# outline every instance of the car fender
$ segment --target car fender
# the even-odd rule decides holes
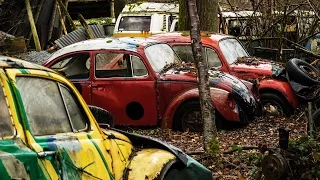
[[[148,149],[143,149],[135,153],[135,156],[130,160],[129,165],[125,171],[125,179],[131,180],[138,179],[156,179],[160,174],[162,170],[170,161],[175,159],[176,157],[171,153],[167,151],[161,149],[151,148],[146,148]]]
[[[262,92],[271,91],[276,91],[283,95],[290,104],[295,109],[299,107],[299,102],[298,98],[295,93],[290,84],[286,81],[281,81],[274,79],[264,79],[260,81],[259,91]]]
[[[169,104],[166,108],[163,114],[161,123],[161,127],[166,128],[172,128],[172,124],[173,122],[174,116],[177,110],[182,103],[188,100],[195,99],[199,99],[199,93],[197,88],[195,88],[183,92],[176,96]],[[220,89],[212,87],[210,89],[213,106],[218,110],[223,117],[229,120],[238,120],[237,113],[235,109],[231,109],[228,104],[228,99],[230,95],[231,94],[227,91]],[[230,114],[230,110],[234,112]]]

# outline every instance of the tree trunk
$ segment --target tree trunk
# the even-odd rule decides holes
[[[218,11],[218,0],[197,0],[197,8],[200,21],[200,29],[201,31],[218,32],[218,15],[217,17]]]
[[[179,0],[179,17],[178,30],[181,31],[189,31],[190,29],[190,25],[188,13],[188,5],[187,0]]]
[[[111,0],[110,3],[110,12],[111,16],[110,14],[111,18],[115,18],[115,13],[114,0]]]
[[[193,55],[194,57],[198,72],[198,78],[199,80],[198,85],[200,101],[201,111],[201,115],[203,122],[203,127],[204,147],[207,152],[213,152],[217,150],[213,148],[218,147],[217,135],[217,131],[216,129],[214,111],[211,98],[208,77],[208,69],[207,62],[203,60],[202,44],[200,38],[200,29],[199,23],[200,25],[199,18],[197,11],[196,0],[188,0],[188,4],[190,23],[191,28],[190,31],[192,46]]]
[[[34,20],[31,7],[30,2],[29,0],[25,0],[26,10],[27,10],[28,18],[30,23],[31,29],[33,36],[34,41],[36,49],[37,52],[41,51],[41,47],[40,42],[39,40],[37,31]]]
[[[200,30],[203,31],[218,32],[218,15],[217,17],[218,11],[218,0],[196,0],[197,4],[197,10],[200,21]],[[179,31],[188,31],[190,30],[190,26],[188,12],[188,4],[186,0],[179,0],[179,22],[178,27]]]

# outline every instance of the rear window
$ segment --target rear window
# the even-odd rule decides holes
[[[14,133],[12,126],[11,118],[10,117],[8,107],[5,98],[2,84],[0,81],[0,138],[8,136],[12,136]]]
[[[120,31],[150,31],[151,17],[152,16],[125,16],[121,18],[120,21],[118,29]]]

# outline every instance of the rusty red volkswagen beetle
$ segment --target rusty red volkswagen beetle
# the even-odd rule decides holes
[[[49,67],[63,74],[73,82],[80,92],[88,104],[98,106],[108,110],[115,116],[115,124],[121,125],[150,126],[160,125],[162,127],[168,127],[177,130],[187,130],[196,131],[202,128],[200,112],[199,96],[197,86],[197,76],[193,66],[184,64],[182,62],[169,45],[156,40],[133,38],[128,38],[112,39],[109,38],[105,39],[97,39],[80,42],[61,49],[53,54],[43,65]],[[249,82],[243,82],[236,78],[227,74],[219,72],[211,71],[209,74],[210,78],[212,102],[217,111],[216,116],[219,124],[222,120],[235,121],[246,124],[250,118],[255,115],[259,108],[256,96],[251,90],[254,86]]]
[[[235,76],[241,79],[250,80],[259,79],[259,91],[261,102],[265,111],[274,115],[289,115],[293,114],[294,110],[299,107],[299,99],[287,79],[282,76],[284,68],[282,64],[266,60],[251,57],[241,44],[235,37],[228,35],[208,33],[202,33],[201,39],[204,49],[205,54],[204,55],[208,62],[209,68],[219,70]],[[166,42],[171,45],[176,52],[180,57],[180,58],[186,62],[192,62],[193,60],[190,37],[188,34],[180,33],[169,33],[163,34],[156,35],[150,38]]]

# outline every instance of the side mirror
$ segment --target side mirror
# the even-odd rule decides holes
[[[108,111],[102,108],[95,106],[91,105],[88,105],[93,115],[98,123],[100,127],[104,128],[110,126],[110,127],[114,127],[114,116]]]

